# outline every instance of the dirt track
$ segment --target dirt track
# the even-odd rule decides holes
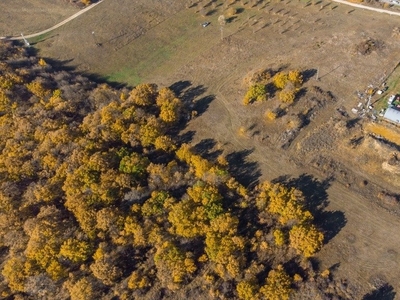
[[[400,13],[384,9],[382,9],[366,6],[361,4],[353,3],[350,2],[345,0],[332,0],[335,2],[347,5],[354,7],[377,12],[382,13],[387,13],[385,14],[400,16]]]
[[[59,23],[49,28],[36,33],[26,35],[25,38],[27,39],[39,36],[45,34],[58,28],[73,20],[99,4],[104,1],[102,0],[101,0],[97,2],[93,4],[92,4],[76,13],[70,17]],[[22,40],[23,38],[22,36],[18,36],[16,37],[0,37],[0,39],[17,40]]]

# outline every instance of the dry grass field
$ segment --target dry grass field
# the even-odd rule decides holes
[[[29,1],[17,0],[4,0],[0,2],[0,10],[1,14],[0,21],[0,36],[11,36],[20,35],[21,31],[25,35],[46,29],[67,18],[79,10],[78,8],[70,4],[69,1],[61,0],[50,1],[36,0]]]
[[[199,12],[199,5],[187,8],[185,1],[125,0],[105,0],[101,4],[73,21],[43,37],[32,41],[42,57],[54,59],[85,73],[130,86],[143,82],[154,82],[162,86],[172,86],[183,95],[192,95],[198,101],[200,116],[189,123],[187,133],[193,135],[192,143],[208,140],[209,151],[219,148],[228,153],[239,150],[242,155],[234,158],[242,162],[241,178],[246,184],[263,179],[294,178],[306,195],[318,195],[326,204],[332,230],[329,241],[316,258],[322,269],[333,267],[333,273],[339,278],[347,278],[360,298],[385,281],[400,292],[400,229],[399,208],[382,205],[377,199],[380,192],[400,193],[400,179],[381,167],[390,151],[399,151],[398,147],[387,149],[368,141],[363,129],[367,119],[358,120],[350,111],[358,103],[357,91],[364,91],[369,84],[377,85],[391,73],[400,59],[400,37],[394,33],[400,18],[353,8],[327,1],[269,0],[252,7],[245,1],[236,1],[234,5],[239,11],[224,27],[222,40],[218,17],[226,11],[220,0],[205,8],[210,14],[204,17]],[[299,69],[304,71],[304,93],[277,123],[265,121],[264,112],[279,106],[278,100],[274,98],[263,103],[244,106],[242,101],[246,88],[242,79],[250,72],[267,68],[281,70]],[[289,136],[288,126],[293,116],[298,116],[313,100],[326,97],[326,102],[316,105],[305,126],[298,131],[290,143],[285,144]],[[17,31],[32,32],[31,28],[44,29],[32,17],[32,21],[20,23]],[[376,47],[367,53],[360,54],[356,45],[374,39]],[[54,9],[54,19],[75,11],[67,5],[61,5]],[[0,33],[6,33],[7,25],[0,23]],[[45,1],[35,0],[32,5],[42,6]],[[203,29],[201,23],[207,21],[212,23]]]

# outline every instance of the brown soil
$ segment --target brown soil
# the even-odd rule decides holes
[[[326,1],[304,3],[297,1],[263,1],[252,9],[236,4],[242,11],[224,27],[223,40],[217,20],[223,6],[216,6],[214,13],[204,18],[197,13],[199,6],[185,8],[183,1],[150,1],[106,0],[98,6],[80,18],[57,30],[51,38],[37,41],[40,55],[65,61],[79,70],[133,85],[145,81],[155,82],[161,86],[172,85],[183,95],[198,102],[199,116],[189,122],[186,132],[193,132],[193,144],[210,139],[227,154],[235,152],[242,165],[240,174],[245,183],[250,184],[264,179],[295,178],[306,194],[327,193],[327,213],[332,230],[327,244],[317,256],[322,269],[338,264],[335,276],[349,279],[360,298],[376,286],[378,279],[387,282],[399,292],[400,207],[382,200],[377,196],[382,192],[397,194],[400,190],[398,175],[383,167],[398,148],[383,143],[367,135],[362,128],[367,119],[357,120],[350,110],[358,104],[357,91],[365,91],[369,84],[377,85],[383,81],[400,59],[398,49],[400,40],[392,34],[398,23],[398,17],[360,10]],[[246,88],[242,81],[249,73],[264,68],[287,70],[297,68],[305,71],[304,92],[294,105],[290,106],[285,115],[273,122],[265,120],[264,114],[266,110],[275,108],[280,104],[275,97],[264,103],[244,106],[242,100]],[[306,108],[310,109],[305,126],[291,131],[289,124]],[[357,47],[367,41],[379,41],[378,45],[369,43],[362,55],[358,54]],[[199,25],[206,20],[212,22],[206,29]]]

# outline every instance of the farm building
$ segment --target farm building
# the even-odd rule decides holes
[[[392,107],[389,107],[386,111],[384,115],[384,118],[388,121],[398,124],[400,124],[400,110],[398,110]]]

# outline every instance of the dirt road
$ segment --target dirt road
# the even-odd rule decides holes
[[[103,0],[101,0],[97,2],[92,4],[78,12],[70,17],[59,23],[45,30],[41,31],[37,33],[26,35],[25,38],[31,38],[39,36],[49,32],[60,27],[65,24],[76,18],[94,7],[103,2]],[[0,37],[0,39],[15,40],[21,40],[24,38],[21,36],[17,36],[15,37]]]
[[[332,0],[335,2],[348,5],[351,6],[368,10],[377,11],[375,12],[385,13],[387,14],[400,16],[400,13],[398,12],[393,12],[388,10],[371,7],[359,4],[353,3],[343,0]]]

